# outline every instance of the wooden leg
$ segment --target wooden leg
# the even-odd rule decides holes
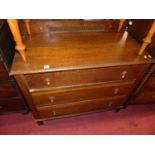
[[[26,28],[26,29],[29,35],[30,33],[31,35],[30,26],[30,20],[29,19],[25,19],[24,21]]]
[[[29,110],[25,110],[21,113],[24,115],[28,114],[29,112]]]
[[[45,123],[42,121],[37,121],[38,126],[39,125],[43,125]]]
[[[114,110],[116,111],[114,112],[119,112],[121,110],[118,108]]]
[[[143,42],[139,52],[139,55],[142,55],[146,47],[152,42],[152,38],[155,32],[155,20],[154,20],[152,25],[147,35],[143,40]]]
[[[120,32],[126,20],[125,19],[121,19],[119,23],[118,30],[118,32]]]
[[[26,62],[26,54],[25,53],[26,47],[22,40],[21,34],[19,29],[18,22],[16,19],[7,19],[8,24],[13,35],[14,39],[16,43],[16,48],[15,46],[16,49],[19,53],[22,59]]]

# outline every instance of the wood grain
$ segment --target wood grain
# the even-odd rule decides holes
[[[25,78],[27,82],[29,89],[31,92],[47,90],[58,89],[62,88],[80,86],[87,85],[102,84],[102,83],[115,81],[130,80],[137,79],[141,73],[143,73],[147,66],[145,65],[132,65],[128,66],[124,66],[110,67],[94,69],[80,70],[69,71],[57,72],[47,73],[37,74],[25,75]]]
[[[51,107],[53,106],[47,106],[38,108],[38,112],[41,118],[47,118],[57,116],[62,116],[72,114],[72,115],[76,115],[77,113],[81,113],[93,111],[98,110],[104,109],[109,110],[107,109],[117,108],[123,105],[124,100],[123,96],[119,96],[121,97],[117,97],[105,99],[100,99],[88,101],[84,101],[76,103],[72,103],[59,106]]]
[[[68,89],[62,89],[53,91],[49,91],[43,92],[33,93],[32,96],[34,103],[37,106],[51,105],[60,104],[64,104],[73,102],[77,102],[87,100],[91,100],[99,98],[104,98],[118,96],[123,95],[127,95],[130,91],[134,82],[135,81],[128,81],[130,82],[114,83],[109,83],[101,85],[97,85],[91,86],[83,87]]]
[[[50,35],[47,33],[31,35],[26,37],[24,41],[27,46],[27,63],[23,63],[23,62],[17,54],[15,56],[11,71],[11,75],[37,73],[59,71],[70,70],[91,68],[106,67],[122,65],[126,65],[146,63],[154,62],[153,58],[149,59],[145,59],[143,55],[138,56],[138,51],[140,47],[138,43],[127,34],[127,32],[123,33],[99,33],[95,32],[93,33],[78,33],[56,34]]]

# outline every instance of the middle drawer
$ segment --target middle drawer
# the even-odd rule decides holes
[[[100,98],[112,97],[113,96],[127,95],[130,91],[133,85],[133,82],[135,81],[128,81],[128,82],[110,83],[99,85],[89,86],[85,87],[81,87],[66,89],[55,90],[43,92],[38,92],[32,93],[32,97],[34,102],[37,106],[41,106],[50,105],[61,104],[75,102]]]
[[[132,65],[128,66],[122,66],[112,67],[108,67],[93,69],[74,70],[68,71],[61,71],[49,73],[33,74],[25,75],[25,79],[26,79],[30,92],[41,91],[44,89],[54,89],[70,87],[88,85],[92,85],[95,83],[104,83],[102,82],[129,80],[137,79],[141,73],[145,71],[148,66],[146,65]]]

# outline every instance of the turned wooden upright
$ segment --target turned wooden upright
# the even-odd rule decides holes
[[[143,42],[139,52],[139,55],[141,55],[149,44],[152,42],[152,38],[155,33],[155,20],[154,20],[150,29],[147,35],[143,40]]]
[[[16,49],[19,53],[24,62],[28,61],[26,59],[26,45],[23,43],[22,38],[19,27],[18,22],[18,20],[16,19],[7,19],[7,21],[13,36],[16,43],[15,49],[16,47]],[[25,24],[28,34],[30,34],[30,20],[24,20]]]
[[[26,45],[23,43],[22,38],[19,27],[18,22],[18,20],[16,19],[7,19],[7,21],[13,35],[14,39],[16,43],[16,47],[15,47],[16,49],[19,53],[24,62],[28,61],[26,59]],[[140,55],[144,52],[145,48],[153,41],[151,40],[155,32],[155,19],[147,35],[143,40],[143,43],[140,49],[139,54]],[[26,28],[27,32],[30,36],[31,33],[30,28],[30,21],[29,19],[25,19],[24,21]],[[119,23],[117,31],[120,32],[122,29],[126,21],[125,19],[121,19]]]
[[[26,45],[23,43],[22,38],[19,27],[18,22],[18,20],[16,19],[7,19],[7,21],[13,35],[14,39],[16,43],[16,47],[15,47],[16,49],[19,53],[24,62],[28,61],[26,59]],[[30,36],[31,33],[30,28],[30,21],[29,19],[25,19],[24,21],[26,28],[27,32]],[[118,28],[118,32],[120,32],[126,20],[120,20],[119,26]]]
[[[30,19],[25,19],[24,21],[26,28],[26,29],[29,35],[30,33],[31,35],[30,26]]]
[[[118,32],[120,32],[126,20],[125,19],[121,19],[119,23],[118,30]]]
[[[26,55],[25,50],[26,52],[26,47],[22,40],[21,34],[19,28],[18,21],[15,19],[8,19],[7,21],[13,35],[14,39],[16,43],[15,49],[16,47],[16,49],[19,53],[24,61],[26,62]]]

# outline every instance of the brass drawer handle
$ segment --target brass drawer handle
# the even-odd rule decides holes
[[[56,115],[56,111],[52,111],[54,116]]]
[[[127,71],[123,71],[121,74],[122,79],[124,79],[126,77],[127,73]]]
[[[51,103],[53,103],[55,98],[54,96],[49,96],[49,99]]]
[[[51,78],[47,77],[46,79],[45,77],[45,81],[48,86],[51,85]]]
[[[38,28],[41,30],[43,30],[43,27],[41,26]]]
[[[114,91],[114,95],[117,95],[119,92],[119,88],[115,88]]]
[[[152,95],[151,98],[154,99],[155,99],[155,95]]]
[[[111,107],[112,106],[112,102],[109,102],[108,105],[108,107]]]

